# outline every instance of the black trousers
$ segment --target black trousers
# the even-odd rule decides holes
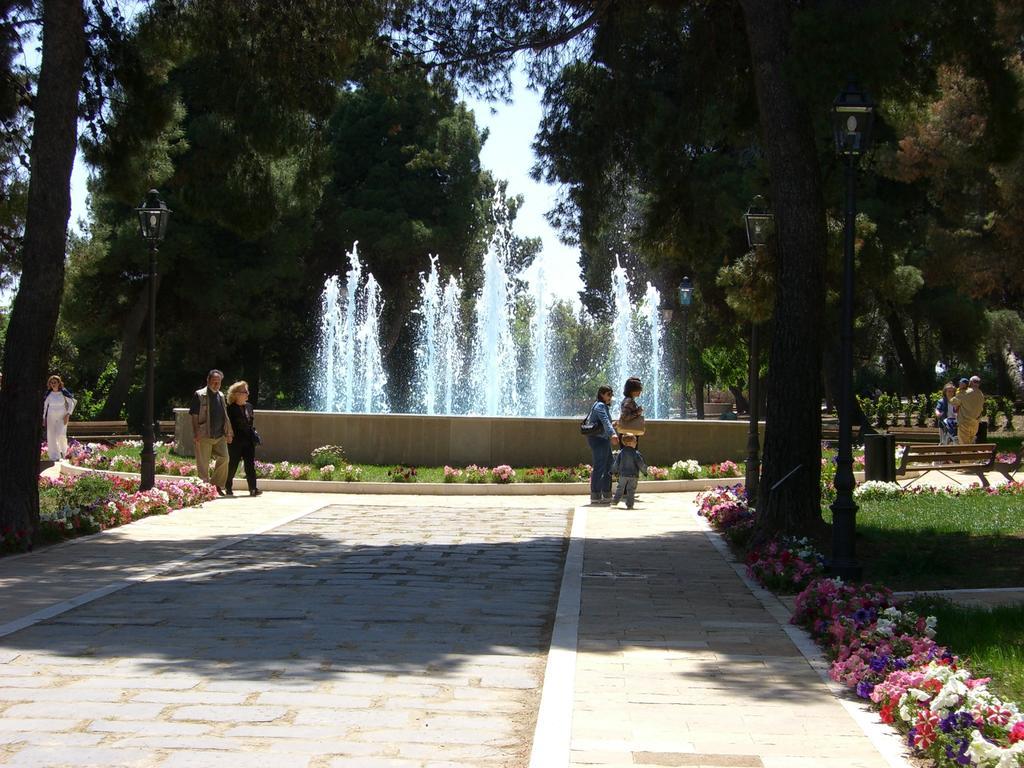
[[[249,492],[256,490],[257,485],[254,454],[255,446],[251,443],[234,442],[228,443],[229,460],[226,490],[232,490],[232,484],[240,461],[244,461],[244,469]]]

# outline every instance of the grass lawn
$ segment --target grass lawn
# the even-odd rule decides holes
[[[917,590],[1024,586],[1024,504],[1021,496],[996,496],[976,495],[953,497],[938,495],[908,495],[899,499],[860,501],[857,516],[857,555],[864,565],[866,580],[883,584],[895,590]],[[826,521],[831,522],[831,512],[826,507],[823,511]]]
[[[392,465],[385,466],[353,463],[352,466],[362,468],[361,482],[392,482],[392,477],[388,473],[396,468]],[[426,483],[444,483],[444,467],[416,467],[415,482]],[[194,462],[194,458],[182,456],[174,453],[168,445],[157,443],[155,447],[155,453],[157,460],[164,457],[173,460],[187,462]],[[135,458],[139,458],[140,448],[129,446],[122,446],[109,449],[105,453],[111,456],[122,454]],[[526,468],[516,467],[515,483],[522,483]],[[565,481],[572,481],[589,482],[589,478],[581,481],[578,476],[565,477]],[[244,468],[240,464],[237,477],[244,477]],[[304,461],[295,463],[309,464],[308,456]],[[257,450],[257,461],[261,461]],[[465,480],[460,480],[459,484],[465,484]],[[732,478],[722,481],[726,482]]]
[[[957,606],[943,599],[924,597],[914,600],[914,609],[922,614],[935,615],[938,620],[936,641],[968,660],[968,666],[976,677],[992,677],[990,688],[1005,700],[1024,702],[1024,606],[1008,606],[991,609]]]

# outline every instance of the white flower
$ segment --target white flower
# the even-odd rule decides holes
[[[893,622],[885,618],[879,618],[876,624],[876,631],[881,635],[888,637],[893,635],[895,626]]]
[[[1005,748],[986,740],[978,730],[973,730],[971,737],[971,741],[967,751],[970,756],[976,764],[985,768],[1018,768],[1019,764],[1018,756],[1024,755],[1024,741],[1020,741]]]

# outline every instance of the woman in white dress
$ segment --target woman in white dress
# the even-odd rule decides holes
[[[56,461],[63,459],[66,455],[68,446],[67,433],[67,425],[76,403],[64,386],[60,377],[54,374],[47,380],[48,391],[44,400],[43,411],[43,423],[46,429],[46,437],[49,460]]]

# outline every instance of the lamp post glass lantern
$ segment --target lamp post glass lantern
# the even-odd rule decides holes
[[[743,217],[749,248],[755,248],[767,244],[774,230],[774,216],[769,210],[763,197],[758,194],[754,199]]]
[[[844,255],[840,329],[839,434],[835,481],[836,498],[831,507],[833,514],[832,544],[833,554],[831,566],[832,574],[846,580],[859,580],[863,569],[856,559],[855,544],[857,506],[853,498],[854,485],[852,447],[853,385],[853,325],[854,247],[856,215],[855,185],[857,159],[870,148],[874,118],[874,102],[852,80],[835,101],[833,107],[833,128],[837,155],[846,159],[845,170],[846,194],[844,222]]]
[[[160,198],[157,191],[150,189],[146,201],[135,210],[139,218],[141,235],[150,245],[148,289],[147,365],[146,372],[143,435],[143,445],[140,457],[140,489],[147,490],[153,488],[155,481],[155,453],[154,449],[155,435],[154,410],[155,364],[155,339],[156,263],[159,242],[164,238],[169,218],[171,212]]]
[[[693,296],[693,284],[689,276],[684,276],[678,287],[678,298],[682,313],[682,345],[681,368],[681,419],[685,420],[687,416],[687,383],[688,333],[688,316]]]
[[[748,423],[747,458],[745,472],[745,487],[748,503],[752,507],[756,506],[759,494],[759,379],[760,369],[758,323],[752,317],[751,322],[748,373],[749,406]],[[757,195],[743,216],[749,246],[752,250],[767,245],[774,231],[774,215],[768,208],[763,198]]]
[[[850,157],[860,156],[870,148],[874,123],[875,103],[852,79],[843,91],[835,100],[833,106],[833,131],[837,154]]]

